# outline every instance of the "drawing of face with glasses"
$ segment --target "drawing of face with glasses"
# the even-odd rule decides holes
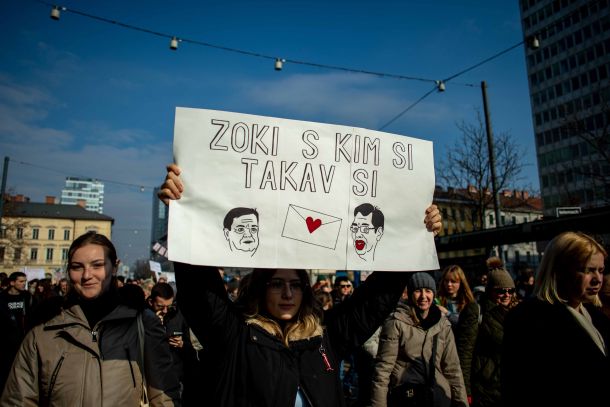
[[[256,252],[259,244],[259,240],[258,236],[259,228],[258,223],[259,217],[258,213],[255,209],[239,207],[231,209],[224,218],[223,224],[224,228],[223,232],[231,251],[243,252],[251,256]]]
[[[355,208],[354,213],[354,219],[350,227],[355,250],[357,255],[362,259],[366,261],[373,261],[376,247],[383,234],[384,226],[384,215],[378,208],[368,203],[364,203]]]

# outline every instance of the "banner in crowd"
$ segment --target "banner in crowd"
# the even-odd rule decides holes
[[[427,232],[423,221],[426,209],[432,201],[435,186],[432,142],[360,128],[201,109],[176,108],[174,137],[174,159],[181,169],[185,190],[181,199],[170,203],[168,253],[170,260],[203,265],[247,267],[365,270],[429,270],[439,268],[432,232]]]

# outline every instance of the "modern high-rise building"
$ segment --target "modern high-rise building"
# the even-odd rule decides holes
[[[584,209],[610,205],[610,0],[519,0],[523,31],[527,42],[526,56],[541,192],[545,215],[554,214],[557,207],[578,206]]]
[[[103,213],[104,195],[104,184],[98,180],[85,178],[67,177],[65,183],[65,187],[62,191],[60,204],[71,205],[84,204],[85,209],[99,213]]]

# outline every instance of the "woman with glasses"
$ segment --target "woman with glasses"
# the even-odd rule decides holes
[[[208,364],[212,379],[204,398],[215,406],[292,406],[329,407],[346,406],[339,378],[339,361],[366,341],[394,308],[407,282],[408,273],[375,272],[343,304],[323,312],[316,301],[306,271],[296,269],[255,269],[247,283],[241,288],[236,302],[232,303],[227,297],[222,280],[216,268],[175,263],[179,305],[190,327],[208,350],[211,359]],[[164,202],[179,198],[183,188],[179,177],[180,169],[171,164],[159,196]],[[442,226],[439,211],[434,205],[427,209],[425,220],[428,230],[437,233]]]
[[[25,337],[17,355],[0,401],[0,406],[140,406],[145,399],[152,406],[179,406],[179,379],[170,371],[172,360],[164,331],[157,318],[150,310],[143,310],[144,297],[126,287],[117,290],[115,279],[119,263],[114,245],[104,236],[91,231],[75,239],[69,248],[67,270],[70,286],[58,315],[32,329]]]
[[[504,404],[524,406],[599,406],[608,404],[608,386],[610,382],[610,320],[603,314],[599,297],[607,258],[607,250],[592,237],[582,233],[564,232],[550,241],[545,250],[536,278],[533,297],[525,300],[508,314],[505,325],[504,347],[502,371]]]
[[[472,406],[499,406],[501,401],[501,387],[500,374],[504,325],[504,320],[509,310],[515,306],[518,302],[515,292],[515,282],[505,269],[498,268],[491,270],[488,274],[488,280],[484,300],[481,305],[482,319],[479,327],[473,354],[470,380],[472,396]]]

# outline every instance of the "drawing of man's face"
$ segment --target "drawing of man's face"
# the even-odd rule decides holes
[[[234,217],[230,229],[225,228],[224,233],[225,237],[229,243],[229,246],[232,251],[238,250],[238,251],[254,253],[257,249],[259,244],[258,231],[258,220],[255,214],[248,214],[236,217]]]
[[[364,215],[357,210],[350,228],[355,250],[358,256],[365,260],[369,261],[374,259],[374,253],[377,245],[383,234],[383,226],[378,226],[376,229],[373,223],[373,212],[371,212],[367,215]]]

